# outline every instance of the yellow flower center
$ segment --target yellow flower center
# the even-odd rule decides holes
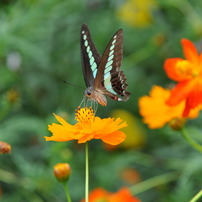
[[[88,122],[93,119],[95,115],[93,110],[92,107],[88,108],[87,107],[83,108],[78,107],[78,109],[77,109],[75,114],[76,116],[75,118],[77,122],[84,123]]]
[[[191,65],[189,61],[183,60],[182,61],[178,61],[177,63],[177,67],[180,74],[185,75],[192,75],[192,70],[193,70]]]
[[[177,66],[178,70],[181,75],[186,75],[192,77],[196,77],[200,75],[201,70],[201,66],[199,65],[193,64],[186,60],[181,60],[183,61],[178,61]]]

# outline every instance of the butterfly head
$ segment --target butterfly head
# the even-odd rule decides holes
[[[96,101],[100,104],[104,106],[108,105],[107,104],[107,100],[103,93],[101,91],[93,89],[92,87],[88,87],[85,91],[84,93],[85,97],[86,97],[90,100]]]

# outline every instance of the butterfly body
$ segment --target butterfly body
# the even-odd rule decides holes
[[[94,87],[89,87],[85,90],[84,94],[87,98],[91,100],[96,101],[103,106],[106,106],[107,105],[107,101],[106,96],[105,96],[103,91],[99,89],[95,90],[95,89],[92,88]]]
[[[122,58],[122,53],[123,35],[121,29],[116,32],[110,41],[101,57],[97,51],[93,42],[92,41],[88,27],[84,24],[81,28],[81,45],[82,67],[85,81],[87,88],[84,93],[85,97],[88,99],[95,101],[104,106],[108,105],[107,104],[107,100],[105,95],[114,100],[121,101],[126,101],[129,99],[130,93],[126,91],[127,86],[126,82],[126,78],[124,74],[120,69]]]

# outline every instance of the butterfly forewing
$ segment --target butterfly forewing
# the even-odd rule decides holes
[[[120,69],[120,68],[122,62],[123,52],[123,33],[122,28],[115,33],[115,34],[110,41],[105,50],[98,67],[98,71],[95,79],[94,86],[95,89],[104,89],[106,95],[108,95],[111,99],[118,100],[126,100],[130,97],[130,93],[126,91],[127,84],[126,83],[126,78],[124,74]],[[125,98],[126,99],[118,98],[117,94]]]
[[[81,52],[82,62],[82,66],[85,82],[87,87],[93,86],[94,85],[94,81],[97,74],[98,66],[100,62],[101,58],[98,52],[95,47],[94,43],[92,41],[89,30],[87,26],[88,25],[83,24],[81,28]]]

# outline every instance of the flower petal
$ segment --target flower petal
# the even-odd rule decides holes
[[[194,85],[193,86],[194,82],[191,80],[189,81],[183,81],[179,83],[171,90],[171,94],[167,101],[166,100],[166,104],[173,106],[178,104],[183,100],[187,99],[188,96],[193,89]]]
[[[188,60],[192,63],[197,63],[198,59],[198,55],[197,50],[194,45],[190,40],[186,39],[182,39],[181,42],[182,45],[185,58]]]
[[[184,117],[188,116],[188,115],[190,111],[190,110],[195,108],[201,104],[202,104],[202,80],[200,79],[196,79],[191,83],[193,83],[192,86],[193,84],[192,90],[189,94],[186,100],[186,106],[184,110],[183,115]]]
[[[172,89],[171,94],[169,98],[166,103],[169,105],[173,106],[178,104],[182,101],[185,100],[186,102],[185,108],[183,113],[183,117],[184,117],[188,116],[191,109],[193,109],[201,104],[202,104],[202,81],[201,79],[197,77],[197,78],[191,80],[178,83],[175,88]]]
[[[108,144],[113,145],[117,145],[121,143],[125,140],[126,136],[122,131],[116,131],[113,133],[109,134],[102,137],[101,138],[102,141]]]
[[[95,137],[93,136],[95,135],[88,133],[83,135],[78,139],[78,143],[86,143],[86,142],[91,140]]]
[[[119,202],[140,202],[140,201],[137,197],[133,196],[130,190],[128,189],[130,188],[124,187],[120,189],[115,193],[112,193],[109,197],[109,202],[116,202],[114,201]]]
[[[53,113],[53,114],[58,121],[59,122],[63,125],[66,126],[72,126],[70,124],[66,122],[63,118]]]
[[[61,142],[73,140],[74,138],[67,137],[69,138],[64,138],[61,136],[56,136],[54,135],[50,137],[44,136],[44,137],[46,141],[54,141]]]
[[[52,132],[52,136],[50,137],[43,137],[47,140],[45,141],[69,141],[74,139],[78,139],[79,137],[80,136],[74,134],[80,134],[79,133],[76,126],[73,126],[65,121],[64,119],[54,114],[54,115],[56,118],[62,125],[54,123],[52,125],[48,125],[48,130]]]

